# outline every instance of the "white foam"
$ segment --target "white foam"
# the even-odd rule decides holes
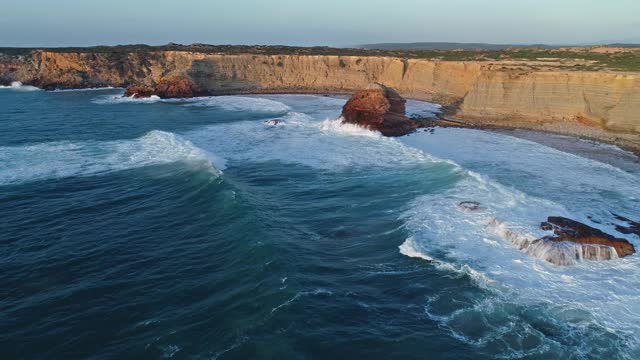
[[[219,158],[196,147],[188,141],[172,133],[154,130],[137,139],[100,142],[96,141],[78,142],[60,142],[11,147],[0,147],[0,161],[3,165],[0,169],[0,185],[15,184],[45,179],[92,175],[153,165],[177,162],[188,162],[201,166],[205,166],[215,175],[219,175],[220,171],[215,166],[224,169],[224,160]]]
[[[167,99],[166,102],[184,102],[186,106],[213,107],[229,111],[245,111],[263,113],[270,113],[283,114],[287,113],[290,109],[289,107],[281,102],[257,97],[233,96],[215,96],[213,97],[200,97],[185,99]]]
[[[291,112],[282,118],[278,126],[266,126],[262,120],[227,123],[209,126],[185,133],[185,137],[201,148],[206,149],[231,161],[254,162],[279,161],[285,163],[294,163],[321,169],[337,171],[354,167],[393,167],[423,163],[440,163],[441,161],[415,149],[406,146],[395,139],[383,137],[376,133],[353,125],[343,124],[338,120],[317,121],[312,117],[301,113]]]
[[[437,128],[434,135],[418,133],[403,137],[401,141],[410,146],[421,149],[440,158],[450,159],[470,170],[485,174],[495,180],[540,198],[549,198],[574,212],[582,213],[582,219],[574,219],[588,221],[587,214],[603,221],[611,217],[610,211],[633,217],[640,212],[640,175],[632,174],[607,164],[557,150],[531,141],[495,133],[469,129],[453,129]],[[605,225],[604,231],[615,231],[614,227]]]
[[[531,241],[550,234],[540,229],[540,223],[550,216],[565,216],[628,239],[638,248],[638,239],[633,236],[614,233],[612,210],[635,215],[639,213],[640,184],[638,177],[608,165],[555,150],[539,144],[503,135],[464,129],[437,129],[434,135],[420,133],[401,138],[401,142],[474,169],[449,189],[415,199],[403,217],[410,235],[399,251],[408,256],[429,259],[441,270],[457,272],[463,265],[482,275],[472,278],[504,297],[525,306],[552,304],[564,310],[569,322],[583,322],[584,312],[588,313],[591,321],[630,340],[635,347],[640,341],[640,257],[635,255],[618,260],[609,248],[589,249],[597,252],[595,256],[604,259],[611,257],[611,261],[576,261],[573,266],[556,266],[544,260],[551,253],[564,253],[566,257],[580,257],[585,248],[566,243],[535,243]],[[477,211],[465,211],[457,206],[462,201],[477,201],[482,205]],[[597,216],[601,223],[590,222],[589,215]],[[572,312],[581,314],[581,318],[571,317]]]
[[[52,91],[54,92],[82,92],[101,91],[108,90],[123,89],[110,86],[106,86],[108,87],[102,87],[84,88],[64,89],[56,89]]]
[[[26,92],[38,91],[43,90],[37,87],[29,85],[22,85],[24,84],[18,81],[13,81],[10,86],[0,86],[0,89],[8,89],[21,92]]]
[[[284,115],[291,109],[286,105],[277,101],[255,97],[229,96],[198,97],[192,98],[182,98],[162,99],[155,95],[148,97],[135,98],[134,96],[128,97],[117,95],[103,95],[93,99],[93,103],[102,105],[125,104],[135,103],[144,104],[159,103],[157,102],[180,104],[178,105],[193,107],[210,107],[227,111],[241,112],[242,111],[278,115]]]
[[[333,119],[335,120],[327,119],[321,123],[320,128],[323,132],[337,134],[342,135],[363,136],[373,138],[381,138],[382,136],[380,132],[364,128],[355,124],[347,123],[343,123],[343,118]]]
[[[433,261],[434,259],[424,253],[416,247],[416,241],[414,237],[409,237],[404,243],[399,246],[400,253],[406,256],[414,258],[420,258],[429,261]]]
[[[588,260],[601,261],[618,259],[617,251],[613,248],[608,246],[597,245],[579,244],[571,242],[559,242],[537,238],[529,234],[523,233],[519,233],[508,228],[506,224],[501,222],[496,219],[491,219],[488,225],[489,231],[509,241],[528,254],[556,265],[575,265],[581,261]]]
[[[103,95],[96,98],[92,100],[93,103],[101,105],[127,104],[133,103],[134,104],[150,104],[159,102],[163,99],[155,95],[148,97],[135,98],[133,95],[129,97],[124,96],[120,95]]]

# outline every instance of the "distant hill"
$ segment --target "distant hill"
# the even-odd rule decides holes
[[[389,43],[367,44],[357,46],[358,48],[384,50],[454,50],[458,49],[467,50],[503,50],[511,48],[527,48],[554,49],[571,46],[590,46],[586,44],[578,45],[558,45],[536,44],[499,44],[477,43],[436,42],[417,42],[413,43]],[[630,48],[640,48],[640,44],[636,43],[611,43],[607,45],[611,47]],[[606,44],[597,44],[601,46]]]
[[[515,45],[513,44],[499,44],[477,43],[436,42],[416,42],[414,43],[389,43],[367,44],[360,45],[356,47],[367,49],[392,50],[453,50],[457,49],[470,50],[502,50],[510,48],[537,48],[552,49],[562,47],[542,44]]]
[[[608,44],[609,47],[629,48],[640,48],[640,43],[615,43],[611,44]]]

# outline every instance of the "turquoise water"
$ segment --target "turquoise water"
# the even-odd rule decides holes
[[[523,253],[502,235],[505,228],[525,234],[540,235],[537,225],[548,215],[566,215],[626,238],[638,246],[638,237],[615,233],[613,212],[637,219],[640,182],[639,174],[509,136],[473,130],[442,129],[394,139],[335,121],[346,99],[339,97],[289,95],[201,98],[185,100],[136,100],[119,98],[122,90],[48,92],[0,88],[0,351],[3,359],[60,358],[288,359],[292,358],[453,359],[526,358],[530,359],[637,358],[640,354],[640,265],[636,256],[604,263],[586,262],[570,267],[558,267]],[[478,213],[462,212],[455,204],[465,200],[481,201],[484,209]],[[410,101],[410,113],[436,113],[438,106]],[[278,118],[276,126],[264,122]]]

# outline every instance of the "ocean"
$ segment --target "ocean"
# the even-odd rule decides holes
[[[540,238],[539,224],[551,215],[570,217],[640,245],[638,236],[617,233],[618,215],[637,220],[640,213],[640,167],[631,155],[614,147],[559,137],[547,145],[509,134],[468,129],[437,128],[394,139],[337,120],[347,97],[307,95],[228,96],[170,100],[121,98],[122,88],[47,92],[17,85],[0,90],[0,359],[354,359],[640,359],[640,263],[638,255],[603,262],[581,261],[572,266],[557,266],[523,252],[508,237],[509,232]],[[424,115],[438,113],[439,105],[409,100],[408,113]],[[480,203],[480,211],[466,211],[457,205],[468,200]]]

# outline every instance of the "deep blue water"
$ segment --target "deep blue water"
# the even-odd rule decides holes
[[[497,220],[532,233],[549,212],[568,214],[583,220],[595,215],[606,229],[612,210],[632,217],[638,214],[638,175],[509,136],[459,129],[442,129],[397,140],[330,120],[338,117],[344,98],[296,95],[210,98],[168,101],[134,101],[118,98],[121,90],[50,92],[0,89],[0,359],[148,358],[203,359],[351,359],[358,356],[371,359],[634,358],[638,356],[640,282],[637,257],[560,268],[522,253],[479,220],[455,210],[459,200],[480,200]],[[562,176],[546,177],[544,160],[570,162]],[[411,112],[436,111],[431,104],[410,103]],[[263,123],[278,118],[278,126]]]

